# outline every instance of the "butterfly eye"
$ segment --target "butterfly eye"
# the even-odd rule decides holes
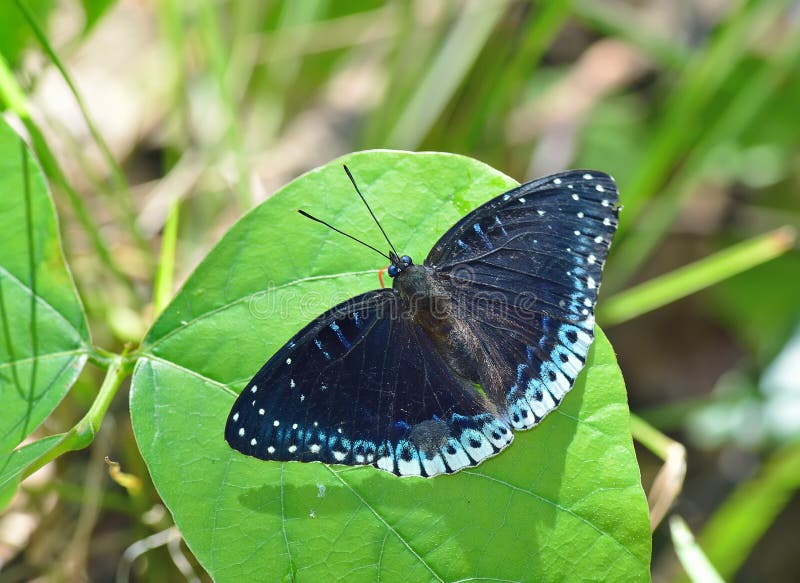
[[[398,275],[399,271],[398,267],[396,265],[392,264],[393,265],[390,265],[388,269],[388,273],[390,277],[394,277]]]
[[[412,264],[412,260],[410,256],[405,255],[400,258],[400,259],[404,266],[407,267]]]

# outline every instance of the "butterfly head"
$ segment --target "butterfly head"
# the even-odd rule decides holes
[[[406,255],[400,256],[391,251],[390,256],[392,262],[388,269],[389,276],[393,278],[413,264],[412,258]]]

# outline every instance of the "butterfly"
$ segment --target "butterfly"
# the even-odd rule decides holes
[[[464,216],[438,240],[421,264],[397,252],[378,222],[391,250],[388,254],[362,242],[391,261],[388,270],[393,285],[356,296],[319,315],[280,348],[247,384],[230,411],[225,430],[226,443],[243,454],[266,460],[373,466],[396,475],[430,477],[477,465],[510,445],[515,431],[533,428],[561,403],[584,365],[594,332],[594,311],[604,263],[618,223],[618,192],[613,178],[599,171],[573,170],[530,181],[496,197]],[[348,168],[344,167],[354,187],[377,222]],[[312,216],[299,212],[353,239],[359,240]]]

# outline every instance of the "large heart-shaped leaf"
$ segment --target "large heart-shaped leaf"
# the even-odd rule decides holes
[[[509,449],[475,469],[427,480],[420,478],[400,479],[375,469],[258,461],[231,450],[223,440],[224,425],[235,396],[257,368],[303,324],[339,300],[378,286],[376,255],[295,214],[295,208],[306,208],[340,227],[380,246],[381,238],[340,167],[347,161],[398,248],[421,260],[438,237],[464,213],[515,184],[513,180],[474,160],[454,155],[375,151],[354,154],[298,178],[235,225],[202,263],[148,335],[134,374],[131,409],[136,437],[155,484],[193,551],[216,580],[451,580],[475,578],[497,580],[560,580],[568,576],[632,580],[647,580],[650,549],[648,512],[629,433],[626,394],[613,351],[600,330],[585,372],[559,409],[535,429],[521,434]]]
[[[0,454],[8,453],[35,429],[55,408],[81,371],[89,350],[89,333],[84,313],[62,253],[54,208],[42,172],[24,143],[8,125],[0,121],[0,230],[3,242],[0,248],[0,370]],[[4,456],[0,461],[0,474],[7,460]]]

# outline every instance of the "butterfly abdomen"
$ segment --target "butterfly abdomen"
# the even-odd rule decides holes
[[[462,315],[458,314],[452,296],[448,291],[441,278],[437,276],[435,269],[427,266],[411,265],[395,278],[394,289],[399,291],[407,317],[424,330],[427,337],[431,339],[436,350],[451,370],[457,373],[465,392],[484,407],[495,409],[483,388],[484,375],[481,371],[487,370],[487,363],[479,341]]]

